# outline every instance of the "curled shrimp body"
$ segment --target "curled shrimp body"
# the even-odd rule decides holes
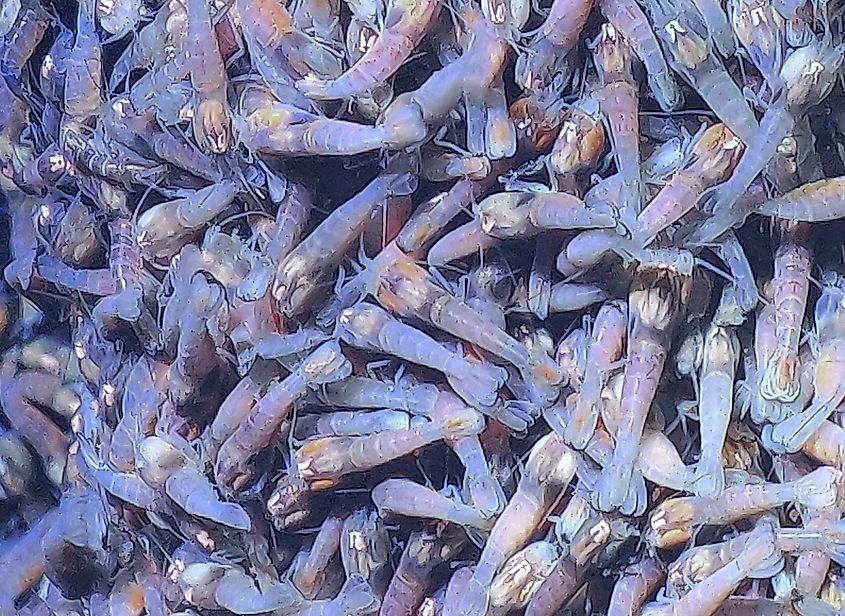
[[[845,217],[845,200],[843,196],[845,192],[845,176],[825,179],[807,183],[779,197],[766,201],[755,210],[761,214],[797,222],[825,222]]]
[[[728,0],[728,8],[733,29],[742,45],[749,55],[751,60],[772,88],[776,87],[780,80],[780,74],[785,48],[783,19],[775,9],[774,2],[767,0]]]
[[[463,355],[447,349],[422,332],[399,321],[377,306],[360,304],[343,312],[338,321],[341,338],[348,343],[372,350],[379,350],[442,371],[455,391],[471,404],[480,408],[492,406],[497,398],[499,388],[503,385],[507,375],[506,371],[502,368],[483,363],[469,362]]]
[[[351,97],[382,84],[394,74],[411,54],[439,15],[440,3],[433,0],[409,3],[402,0],[395,0],[389,4],[386,12],[384,28],[360,59],[344,73],[331,80],[305,79],[297,83],[297,87],[308,96],[319,100]]]

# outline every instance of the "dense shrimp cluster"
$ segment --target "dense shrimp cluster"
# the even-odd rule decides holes
[[[726,615],[828,616],[845,610],[845,222],[844,7],[831,0],[296,0],[0,0],[0,253],[5,281],[0,309],[0,615],[274,614],[280,616]]]

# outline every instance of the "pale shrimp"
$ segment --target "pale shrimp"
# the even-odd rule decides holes
[[[643,195],[643,188],[640,168],[641,158],[640,153],[639,106],[638,91],[632,73],[633,52],[629,43],[609,22],[601,25],[599,36],[592,43],[593,60],[602,85],[595,94],[606,125],[616,167],[622,181],[622,197],[620,205],[622,215],[631,217],[640,213]]]
[[[412,532],[405,546],[382,602],[380,616],[389,616],[393,614],[411,615],[424,601],[426,591],[430,584],[432,574],[437,567],[457,555],[466,542],[465,535],[454,526],[437,526]]]
[[[224,154],[231,146],[231,118],[226,93],[228,82],[226,71],[211,18],[209,3],[205,0],[187,0],[185,4],[187,19],[186,35],[188,41],[197,42],[188,55],[186,66],[195,94],[194,116],[192,122],[195,141],[205,150],[214,154]],[[206,44],[198,44],[202,40]]]
[[[14,288],[24,291],[29,289],[35,275],[35,269],[38,250],[38,241],[35,214],[38,201],[37,197],[27,195],[15,190],[11,195],[8,202],[10,225],[9,247],[12,259],[5,267],[3,273],[5,281]]]
[[[646,599],[656,590],[666,574],[665,566],[655,558],[646,557],[638,562],[627,567],[614,585],[607,614],[609,616],[633,616],[641,609]]]
[[[663,111],[669,112],[680,106],[683,100],[681,91],[674,79],[655,35],[644,13],[637,3],[632,0],[600,0],[599,5],[601,11],[614,28],[623,35],[630,44],[646,69],[650,90]]]
[[[598,285],[589,283],[571,283],[561,282],[554,285],[549,289],[548,308],[548,313],[557,313],[583,310],[595,304],[605,301],[609,296],[607,291]]]
[[[839,375],[845,364],[842,345],[845,338],[845,283],[841,277],[834,273],[829,273],[823,280],[823,290],[815,308],[815,326],[819,347],[816,359],[814,379],[814,394],[810,404],[805,410],[786,419],[772,428],[771,435],[772,441],[790,452],[800,449],[831,413],[845,398],[845,388]]]
[[[782,555],[773,542],[772,531],[767,525],[760,525],[749,533],[748,540],[744,548],[735,559],[718,569],[698,583],[685,595],[676,601],[665,605],[651,604],[642,613],[651,616],[678,616],[682,614],[690,616],[703,616],[714,613],[723,602],[745,578],[753,576],[759,571],[771,570],[779,565]]]
[[[716,253],[726,265],[732,277],[731,285],[735,290],[736,303],[742,314],[746,315],[753,311],[759,301],[759,293],[756,280],[744,249],[733,231],[727,231],[717,240]]]
[[[470,501],[475,509],[485,518],[491,518],[499,513],[504,506],[506,498],[500,484],[487,460],[479,438],[474,436],[469,436],[464,438],[450,441],[449,444],[464,466],[464,489],[468,492]]]
[[[739,341],[732,329],[712,324],[705,334],[700,379],[698,409],[701,439],[701,454],[696,471],[694,490],[699,496],[717,496],[724,488],[724,472],[722,458],[724,443],[733,409],[734,381],[740,353]]]
[[[377,613],[380,607],[380,599],[366,580],[354,576],[346,580],[338,595],[334,599],[313,601],[309,606],[295,612],[292,616],[363,616]]]
[[[490,364],[471,362],[460,353],[449,350],[426,334],[409,325],[404,324],[377,306],[363,303],[342,312],[338,322],[338,333],[345,342],[362,348],[384,352],[443,372],[453,389],[469,403],[482,409],[493,405],[498,397],[498,390],[504,384],[507,374],[504,369]]]
[[[316,434],[323,436],[362,436],[388,430],[408,429],[411,424],[411,417],[407,412],[390,409],[372,411],[338,411],[321,414],[316,421]]]
[[[215,465],[215,476],[220,484],[239,486],[249,477],[248,461],[271,443],[276,431],[291,411],[295,402],[307,393],[309,387],[343,379],[351,374],[351,366],[336,342],[327,342],[320,346],[301,362],[288,377],[271,386],[250,411],[249,415],[221,445]]]
[[[77,20],[76,38],[72,49],[65,62],[64,109],[68,119],[75,123],[83,124],[98,113],[103,101],[102,50],[95,26],[95,0],[82,0],[79,5]]]
[[[47,32],[51,21],[49,14],[45,11],[41,5],[33,3],[32,5],[24,7],[18,14],[18,19],[15,25],[14,31],[5,37],[0,64],[6,74],[16,78],[20,78],[21,72],[36,50]]]
[[[715,189],[704,206],[717,217],[730,219],[732,225],[738,224],[749,214],[743,207],[739,213],[732,213],[731,208],[740,196],[747,191],[755,178],[775,155],[783,140],[795,129],[795,114],[824,100],[832,88],[833,76],[843,63],[843,49],[829,47],[826,43],[820,42],[799,49],[787,58],[781,70],[780,77],[784,83],[784,93],[769,106],[760,123],[759,130],[748,140],[744,139],[747,148],[729,180]]]
[[[624,372],[622,403],[620,410],[621,421],[616,432],[616,441],[613,457],[603,471],[597,491],[597,503],[602,510],[619,507],[625,499],[639,449],[646,418],[655,394],[668,352],[667,337],[671,331],[678,311],[685,303],[690,291],[691,279],[668,270],[653,270],[641,269],[630,293],[628,302],[629,318],[628,351]]]
[[[275,277],[271,292],[285,314],[292,316],[300,312],[307,302],[319,288],[319,283],[327,273],[326,269],[339,262],[390,196],[411,194],[416,188],[416,179],[409,173],[388,173],[377,177],[362,190],[348,201],[335,209],[320,225],[277,264]]]
[[[763,215],[780,218],[791,221],[800,222],[827,222],[845,217],[845,201],[842,197],[845,184],[845,176],[825,179],[807,183],[781,196],[769,200],[758,207],[755,211]]]
[[[290,579],[297,588],[307,599],[312,600],[316,598],[326,580],[326,572],[329,567],[329,563],[339,550],[343,525],[343,520],[338,517],[329,515],[323,522],[306,556],[301,560],[297,561],[296,566],[290,574]]]
[[[490,603],[490,587],[499,568],[527,542],[545,518],[547,511],[559,493],[564,490],[574,476],[576,464],[575,455],[555,433],[549,433],[534,444],[526,464],[525,471],[517,486],[517,490],[496,521],[485,544],[476,567],[458,604],[460,613],[470,616],[478,616],[487,613]]]
[[[576,174],[595,169],[606,146],[606,134],[598,103],[594,97],[588,96],[576,101],[567,112],[563,118],[551,150],[546,158],[546,164],[554,189],[575,194],[577,187]]]
[[[524,608],[556,567],[560,552],[554,543],[547,541],[537,541],[530,544],[507,560],[490,585],[490,606],[488,614],[499,615]]]
[[[248,513],[237,503],[221,501],[215,490],[214,486],[199,468],[188,465],[172,473],[168,478],[165,485],[165,493],[184,510],[191,515],[210,520],[228,527],[244,531],[249,531],[253,525]]]
[[[291,582],[284,580],[274,583],[268,587],[260,589],[256,587],[252,578],[240,569],[231,567],[225,569],[221,579],[208,585],[213,589],[213,601],[217,605],[209,607],[219,607],[236,614],[258,614],[277,610],[287,613],[298,612],[309,605]],[[192,602],[196,600],[191,592]]]
[[[501,240],[485,232],[480,221],[474,220],[452,230],[444,235],[432,245],[427,254],[426,260],[431,267],[439,267],[451,262],[479,252],[485,252],[499,245]],[[519,193],[501,193],[501,195],[515,195]]]
[[[583,449],[587,444],[595,429],[599,414],[602,393],[608,373],[621,358],[624,350],[627,322],[627,307],[624,302],[610,302],[601,307],[592,326],[589,345],[587,351],[584,377],[582,382],[576,407],[566,426],[565,438],[569,444],[577,449]]]
[[[845,430],[832,421],[825,420],[803,445],[802,451],[812,458],[826,465],[837,467],[845,467]]]
[[[482,516],[473,508],[434,490],[407,479],[387,479],[373,488],[371,496],[382,517],[389,514],[443,520],[465,527],[487,530],[491,527],[493,521]]]
[[[783,19],[775,9],[774,2],[767,0],[728,0],[727,6],[734,32],[755,66],[766,80],[770,88],[775,89],[780,85],[780,73],[786,49],[784,37],[785,29]]]
[[[224,180],[223,182],[194,191],[188,196],[155,205],[140,216],[137,222],[137,241],[143,252],[155,258],[172,258],[179,250],[199,233],[201,229],[230,206],[239,192],[239,187],[233,182]]]
[[[842,479],[841,472],[831,467],[821,467],[793,482],[738,485],[726,488],[718,497],[689,497],[671,498],[658,505],[650,517],[647,538],[651,545],[662,547],[677,545],[686,541],[691,537],[695,527],[703,525],[723,525],[773,509],[789,502],[796,502],[803,505],[822,506],[835,503]]]
[[[309,77],[297,83],[297,87],[308,96],[319,100],[343,98],[348,98],[380,85],[392,76],[412,53],[439,15],[440,4],[433,0],[409,4],[398,0],[393,0],[387,7],[384,28],[360,59],[340,76],[330,80],[323,80]]]
[[[99,458],[95,452],[93,445],[84,438],[78,438],[77,442],[83,465],[80,469],[83,477],[99,486],[111,495],[135,506],[150,511],[160,510],[163,502],[161,494],[154,488],[150,486],[135,472],[129,472],[114,470],[110,465]]]
[[[572,2],[565,0],[554,0],[546,18],[536,34],[532,38],[524,52],[518,55],[515,70],[516,83],[527,91],[539,94],[552,85],[560,70],[563,57],[575,46],[592,10],[593,0],[579,0]]]
[[[794,401],[799,393],[798,368],[798,355],[804,317],[809,291],[809,276],[812,266],[812,258],[808,248],[796,242],[788,242],[780,247],[775,255],[773,285],[773,302],[775,306],[775,327],[776,345],[763,370],[760,382],[761,393],[767,400],[788,403]]]
[[[661,232],[680,219],[694,208],[695,204],[707,189],[727,179],[732,169],[736,165],[743,150],[743,145],[724,124],[718,123],[697,134],[690,146],[690,152],[683,164],[642,211],[637,218],[637,231],[644,244],[649,243]]]
[[[483,417],[472,409],[466,408],[444,421],[430,421],[412,425],[409,430],[386,431],[362,437],[325,437],[305,442],[295,453],[295,462],[298,474],[315,489],[328,487],[345,475],[356,472],[362,472],[391,460],[402,456],[440,440],[453,440],[477,434],[485,427]]]
[[[539,193],[505,192],[492,195],[481,201],[477,207],[477,217],[482,230],[489,235],[502,239],[521,237],[530,237],[548,229],[576,229],[595,228],[612,229],[617,226],[616,210],[608,204],[599,204],[589,206],[579,198],[563,193]]]
[[[479,320],[479,313],[438,285],[427,271],[414,263],[393,245],[389,245],[373,261],[369,291],[381,305],[402,317],[416,317],[440,329],[487,350],[517,367],[535,395],[543,401],[552,402],[559,396],[558,386],[563,378],[560,369],[541,348],[532,349],[521,343],[493,324]]]
[[[165,376],[162,364],[155,364],[146,358],[141,358],[132,365],[124,385],[121,407],[122,413],[112,434],[108,450],[108,461],[120,471],[129,471],[135,467],[135,448],[138,441],[151,432],[157,418],[158,409],[164,402],[166,390],[163,383]]]
[[[404,411],[418,415],[431,416],[441,394],[436,386],[429,384],[418,384],[407,378],[392,382],[365,377],[352,376],[338,382],[328,384],[322,388],[321,395],[324,402],[329,405],[355,409],[372,408],[389,408]]]
[[[751,142],[758,130],[758,123],[742,92],[712,49],[706,25],[697,10],[689,3],[677,0],[670,2],[649,2],[649,7],[658,35],[663,41],[669,53],[672,66],[686,79],[724,124],[750,148]]]

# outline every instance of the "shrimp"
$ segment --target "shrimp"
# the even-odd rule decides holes
[[[740,352],[739,341],[732,329],[719,326],[714,323],[705,333],[702,360],[698,406],[701,437],[701,455],[696,471],[694,491],[700,496],[717,496],[724,488],[724,470],[722,466],[722,450],[733,408],[734,380]]]
[[[790,242],[780,246],[775,256],[775,269],[773,281],[773,300],[775,307],[775,327],[776,345],[764,368],[760,382],[762,396],[768,400],[789,403],[795,400],[799,393],[798,370],[798,354],[801,331],[809,290],[808,276],[812,266],[811,256],[808,249],[798,243]]]
[[[639,104],[637,89],[632,72],[632,62],[633,52],[627,40],[609,22],[601,25],[599,36],[592,44],[593,59],[602,84],[595,95],[607,127],[616,166],[622,181],[622,197],[620,205],[623,215],[633,216],[640,213],[643,188],[640,167],[641,160],[639,143],[640,135],[638,118]]]
[[[614,585],[607,614],[611,616],[631,616],[640,610],[647,597],[655,591],[666,574],[665,568],[658,559],[646,557],[625,569],[619,579]]]
[[[13,429],[34,448],[41,458],[49,479],[57,485],[61,484],[68,453],[68,441],[62,430],[45,415],[25,399],[16,375],[16,362],[19,351],[14,348],[5,353],[0,364],[0,399],[6,418]]]
[[[18,17],[14,30],[5,38],[0,63],[6,75],[19,79],[22,71],[26,64],[31,58],[47,32],[51,21],[49,14],[45,11],[41,5],[35,3],[25,7],[18,13]]]
[[[508,373],[502,368],[484,363],[477,363],[466,360],[462,354],[450,351],[422,332],[396,319],[380,308],[369,304],[359,304],[355,307],[343,311],[338,321],[338,329],[341,339],[348,343],[365,349],[384,352],[443,372],[453,389],[470,404],[481,409],[492,406],[496,402],[498,390],[504,383]]]
[[[707,32],[707,27],[696,9],[682,0],[673,0],[665,2],[649,2],[649,7],[658,35],[663,41],[669,53],[672,66],[685,78],[725,125],[751,149],[751,144],[759,127],[756,119],[739,88],[711,48],[711,40]]]
[[[621,420],[616,433],[616,444],[612,458],[603,471],[597,490],[597,502],[601,511],[619,507],[625,500],[640,445],[645,420],[667,357],[667,337],[671,331],[678,311],[685,304],[690,292],[691,278],[675,274],[670,270],[649,271],[643,268],[630,293],[628,302],[629,310],[628,356],[626,363],[620,414]],[[653,282],[660,286],[652,287]]]
[[[305,442],[295,453],[295,461],[298,474],[315,489],[328,487],[347,474],[364,471],[443,439],[452,440],[478,434],[484,427],[483,417],[471,409],[466,408],[442,422],[431,421],[411,426],[410,430],[387,431],[363,437],[325,437]]]
[[[547,541],[535,541],[515,554],[506,562],[491,584],[490,591],[490,612],[494,614],[504,614],[512,610],[524,608],[536,594],[543,583],[551,574],[558,562],[559,553],[555,544]]]
[[[543,520],[555,498],[568,484],[575,472],[575,455],[554,432],[541,438],[532,449],[516,492],[496,521],[484,546],[477,565],[458,604],[460,613],[470,616],[479,616],[485,614],[490,604],[490,587],[499,568],[524,545]]]
[[[371,588],[382,594],[387,582],[386,576],[389,552],[392,546],[386,527],[376,511],[362,508],[354,511],[344,521],[341,534],[340,551],[341,560],[347,579],[365,579]]]
[[[485,232],[479,220],[474,220],[447,233],[431,246],[426,259],[430,266],[437,267],[478,252],[484,252],[500,244],[500,240]],[[499,198],[518,195],[518,193],[501,193]]]
[[[320,346],[301,362],[288,377],[271,386],[251,410],[248,416],[223,443],[218,453],[214,471],[218,483],[239,488],[249,476],[247,465],[252,457],[270,444],[278,428],[290,412],[295,402],[307,393],[309,387],[340,380],[351,374],[351,366],[340,350],[336,342],[327,342]]]
[[[720,123],[711,126],[697,135],[690,146],[690,152],[683,164],[642,211],[637,218],[637,232],[645,244],[649,243],[660,233],[689,212],[706,190],[728,178],[743,152],[744,146],[734,135],[726,125]]]
[[[186,68],[195,92],[196,100],[194,116],[192,123],[195,140],[206,151],[215,154],[224,154],[231,146],[231,119],[226,95],[227,85],[226,70],[212,23],[208,0],[187,0],[185,4],[187,19],[186,35],[188,41],[196,42],[187,59]],[[199,44],[202,40],[207,44]]]
[[[577,188],[575,176],[580,172],[589,171],[596,167],[606,144],[606,132],[602,121],[598,102],[594,97],[590,96],[577,100],[568,111],[561,122],[558,134],[546,159],[546,165],[555,190],[559,189],[574,194]]]
[[[561,69],[563,57],[575,46],[592,10],[593,0],[578,0],[574,3],[563,0],[554,0],[546,18],[536,34],[532,38],[524,52],[518,55],[515,70],[515,82],[528,92],[540,94],[552,85]]]
[[[517,367],[535,395],[544,401],[553,402],[559,394],[558,386],[563,378],[560,369],[543,350],[529,348],[492,324],[480,322],[477,312],[436,284],[429,273],[415,264],[391,244],[376,257],[372,266],[370,292],[382,306],[400,316],[407,317],[414,316],[460,338],[487,350]]]
[[[842,480],[841,472],[831,467],[821,467],[795,481],[778,484],[773,483],[740,485],[727,488],[717,497],[691,497],[671,498],[658,505],[650,516],[647,540],[652,545],[663,548],[683,543],[691,537],[695,527],[703,525],[723,525],[761,513],[792,501],[809,506],[823,506],[835,503]]]
[[[809,182],[781,196],[769,200],[760,205],[756,210],[759,214],[796,222],[825,222],[839,219],[845,217],[845,201],[842,197],[845,184],[845,176]]]
[[[747,148],[729,180],[717,187],[708,197],[704,205],[705,209],[732,226],[740,223],[748,214],[747,208],[736,208],[740,213],[733,212],[732,207],[739,197],[748,190],[754,179],[775,155],[783,140],[795,129],[795,114],[822,101],[832,89],[833,77],[845,58],[842,49],[829,47],[824,43],[818,43],[797,50],[784,62],[780,76],[784,83],[784,93],[770,105],[763,117],[758,131],[748,141],[744,138]]]
[[[599,6],[602,13],[613,26],[630,44],[646,69],[650,90],[663,111],[669,112],[679,107],[683,101],[682,94],[672,76],[665,58],[654,33],[644,13],[637,3],[632,0],[599,0]]]
[[[691,615],[702,616],[713,613],[718,607],[746,577],[754,576],[758,571],[767,571],[777,566],[782,556],[772,540],[772,530],[764,524],[758,526],[750,533],[745,547],[735,559],[715,571],[693,587],[687,594],[673,603],[661,605],[653,604],[646,607],[643,613],[652,616],[664,615],[668,616]]]
[[[233,182],[225,180],[223,182],[194,191],[186,197],[164,202],[154,206],[142,214],[137,220],[137,241],[144,253],[154,258],[171,258],[205,226],[229,207],[239,192],[238,186]]]
[[[396,72],[415,49],[439,15],[440,4],[433,0],[426,0],[409,4],[398,0],[393,0],[387,7],[384,28],[360,59],[344,73],[330,81],[307,77],[296,84],[299,90],[311,98],[321,100],[351,97],[382,84]]]
[[[755,66],[766,80],[770,88],[775,89],[780,85],[780,74],[785,52],[784,21],[770,0],[728,0],[727,6],[734,32]]]
[[[290,575],[290,579],[297,588],[307,599],[312,600],[317,597],[326,581],[327,570],[331,559],[335,556],[340,546],[343,523],[341,518],[329,515],[323,522],[311,546],[310,551],[306,553],[304,558],[296,561],[294,571]]]
[[[351,199],[337,208],[307,237],[301,242],[283,259],[277,263],[275,277],[271,291],[283,313],[293,317],[304,308],[307,302],[319,288],[319,283],[326,272],[326,268],[339,261],[390,196],[411,194],[416,188],[415,178],[408,173],[385,173],[375,179]]]
[[[405,479],[388,479],[373,488],[371,496],[381,516],[391,514],[444,520],[466,527],[488,530],[492,524],[491,519],[482,517],[474,508],[456,501],[434,490]]]
[[[436,568],[458,554],[466,542],[465,535],[451,525],[447,525],[412,532],[406,544],[382,602],[381,616],[415,614],[414,610],[422,604],[432,574]]]
[[[614,209],[605,203],[589,207],[581,200],[565,193],[534,193],[506,192],[488,196],[478,206],[478,220],[482,230],[489,235],[502,239],[521,237],[530,237],[548,229],[616,228],[617,221]]]
[[[809,407],[801,412],[786,419],[772,428],[771,440],[791,452],[800,449],[828,416],[845,398],[845,392],[839,374],[843,368],[845,360],[841,346],[845,337],[845,281],[835,273],[829,273],[823,280],[822,294],[816,304],[815,311],[816,336],[820,344],[816,361],[814,380],[814,395]]]
[[[97,115],[103,102],[102,50],[95,26],[95,0],[82,0],[79,5],[76,38],[72,49],[65,62],[64,108],[67,119],[61,134],[71,133],[76,130],[75,126],[84,124],[91,118]]]
[[[626,317],[627,307],[624,302],[609,302],[600,308],[593,325],[586,357],[586,368],[577,403],[573,413],[566,425],[565,440],[576,449],[583,449],[594,432],[598,418],[602,392],[608,372],[621,358],[624,349],[627,321]]]
[[[189,514],[216,522],[225,526],[239,530],[249,531],[253,525],[247,512],[239,504],[221,501],[217,495],[212,484],[198,468],[190,466],[186,466],[170,474],[164,488],[168,496]]]

